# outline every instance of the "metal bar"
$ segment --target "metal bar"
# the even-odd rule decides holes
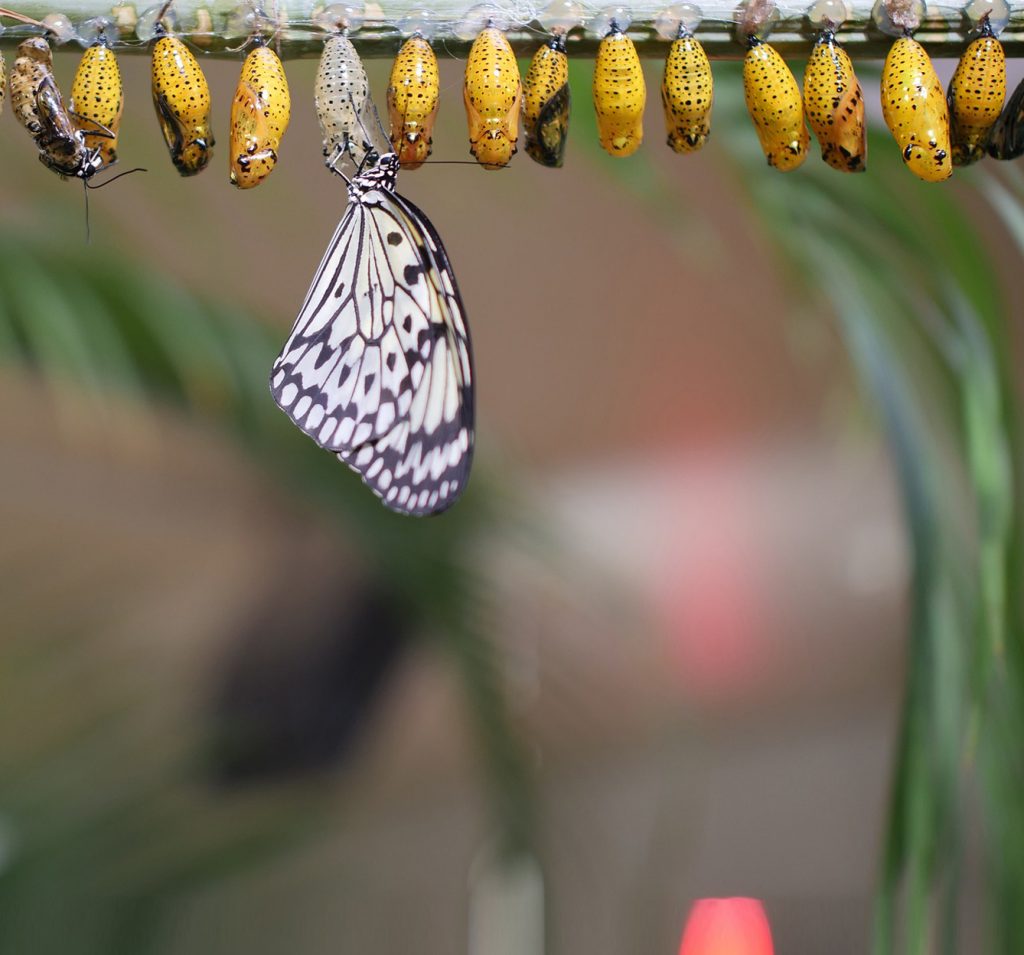
[[[211,55],[240,58],[237,48],[245,39],[238,11],[245,8],[238,2],[179,0],[174,5],[180,36]],[[264,8],[279,24],[273,42],[283,58],[319,57],[325,33],[312,21],[316,9],[309,1],[285,0],[273,8],[273,0],[264,0]],[[404,19],[422,12],[423,7],[405,0],[368,5],[364,24],[351,36],[362,57],[392,57],[402,42],[400,25]],[[928,14],[915,36],[933,56],[958,57],[968,41],[971,26],[957,6],[930,5]],[[434,47],[439,55],[465,59],[470,46],[465,30],[467,7],[465,1],[442,0],[431,5]],[[705,18],[696,31],[709,56],[718,59],[741,59],[745,52],[732,27],[734,6],[717,2],[702,5]],[[851,17],[837,33],[854,59],[881,59],[893,41],[873,24],[870,5],[853,3]],[[804,17],[806,6],[778,4],[780,17],[768,39],[785,55],[797,58],[807,55],[817,32]],[[633,22],[628,31],[642,56],[653,59],[663,58],[669,45],[656,34],[654,22],[669,4],[644,2],[632,5]],[[518,55],[528,58],[546,35],[535,19],[539,8],[521,2],[501,9],[509,24],[508,37]],[[60,10],[78,27],[91,18],[116,14],[131,23],[136,9],[129,3],[115,7],[86,0],[65,0]],[[1024,57],[1024,4],[1018,4],[1000,38],[1008,57]],[[571,57],[592,57],[600,39],[582,28],[569,33],[568,42]],[[119,53],[148,53],[149,44],[140,40],[132,29],[123,29],[115,46]],[[36,30],[9,22],[0,40],[1,47],[11,48]],[[39,19],[55,11],[50,5],[31,0],[18,5],[18,12]],[[208,12],[213,32],[196,33],[198,11]],[[587,4],[584,8],[588,20],[606,8]]]

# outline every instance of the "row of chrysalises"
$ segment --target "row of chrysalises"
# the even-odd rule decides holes
[[[883,114],[909,169],[925,181],[942,181],[951,175],[953,166],[970,164],[988,153],[998,158],[1014,158],[1024,152],[1024,82],[1004,107],[1006,76],[1004,52],[986,12],[976,24],[978,36],[967,46],[945,93],[926,52],[905,25],[886,57],[880,84]],[[758,23],[750,23],[743,71],[745,100],[769,165],[781,171],[796,169],[806,160],[811,125],[828,165],[849,173],[866,169],[866,138],[863,94],[850,58],[837,39],[832,2],[814,24],[821,29],[806,65],[803,90]],[[329,28],[315,83],[315,104],[329,165],[340,170],[342,161],[358,168],[369,151],[395,150],[404,169],[418,169],[431,153],[433,125],[439,108],[439,66],[425,30],[414,31],[395,58],[387,93],[390,135],[380,127],[363,66],[348,34],[347,7],[333,6],[320,13],[319,23]],[[464,90],[471,153],[487,170],[505,167],[517,150],[521,122],[528,155],[545,166],[562,166],[568,137],[570,101],[566,36],[574,23],[564,18],[552,24],[550,37],[537,51],[523,79],[505,34],[490,23],[475,36],[466,64]],[[12,109],[36,140],[42,162],[60,174],[86,179],[117,160],[117,139],[124,101],[120,72],[106,30],[83,53],[66,108],[53,75],[49,45],[43,35],[22,42],[10,77]],[[290,96],[283,64],[258,33],[244,63],[230,111],[230,181],[241,189],[257,186],[273,171],[290,116]],[[209,89],[196,58],[182,40],[163,29],[159,18],[152,54],[152,100],[175,167],[186,177],[207,167],[214,147]],[[639,57],[621,12],[610,17],[596,55],[592,90],[601,146],[612,156],[627,157],[642,145],[646,87]],[[665,62],[661,92],[669,145],[680,154],[700,150],[710,135],[714,84],[709,60],[694,32],[700,16],[659,17],[659,32],[675,34]]]

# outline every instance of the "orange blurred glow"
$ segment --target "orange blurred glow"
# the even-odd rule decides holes
[[[759,524],[749,490],[721,465],[709,465],[705,475],[691,479],[688,491],[692,506],[677,518],[677,531],[669,533],[654,596],[665,630],[672,668],[689,696],[707,703],[722,703],[747,697],[763,683],[771,664],[771,651],[764,636],[771,628],[771,612],[765,597],[766,568],[771,565],[759,548]]]
[[[769,923],[762,903],[758,899],[737,897],[720,899],[702,899],[695,902],[688,918],[678,955],[773,955],[774,950]]]

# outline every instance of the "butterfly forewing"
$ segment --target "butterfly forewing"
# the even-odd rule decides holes
[[[460,295],[440,238],[422,212],[393,191],[398,159],[389,153],[351,183],[347,209],[318,270],[291,333],[271,372],[271,389],[278,404],[304,432],[359,473],[389,508],[408,514],[433,514],[450,506],[465,488],[473,449],[473,389],[471,347]]]

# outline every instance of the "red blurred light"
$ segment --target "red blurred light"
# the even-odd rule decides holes
[[[725,898],[721,899],[702,899],[695,902],[690,912],[678,955],[773,955],[774,950],[769,923],[761,900],[751,898]]]

